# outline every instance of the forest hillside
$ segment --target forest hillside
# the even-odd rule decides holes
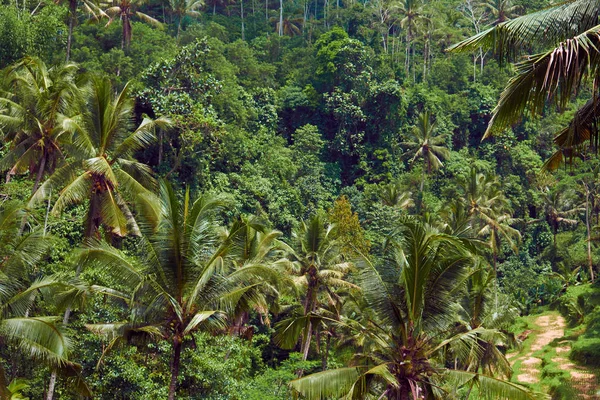
[[[0,400],[9,399],[396,399],[600,399],[600,136],[598,131],[600,62],[600,0],[316,0],[0,0]]]

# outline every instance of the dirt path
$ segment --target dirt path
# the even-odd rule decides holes
[[[541,372],[542,362],[540,350],[549,345],[556,340],[564,337],[564,331],[566,324],[562,316],[555,314],[539,316],[534,323],[538,328],[529,333],[533,336],[530,348],[525,354],[513,354],[510,360],[512,364],[520,361],[519,373],[516,378],[518,382],[532,384],[539,383],[541,376]],[[586,369],[573,363],[567,358],[570,350],[570,341],[564,340],[555,348],[557,356],[551,360],[562,369],[570,372],[572,386],[580,399],[600,400],[599,396],[593,394],[596,389],[597,383],[597,377]]]
[[[534,356],[534,353],[544,348],[555,340],[564,336],[565,321],[563,317],[559,315],[544,315],[537,318],[535,324],[540,328],[532,332],[535,335],[529,351],[522,355],[510,361],[514,362],[521,361],[520,373],[517,377],[517,381],[524,383],[537,383],[540,379],[540,371],[542,362],[541,358]]]

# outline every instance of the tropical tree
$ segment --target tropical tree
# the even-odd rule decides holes
[[[503,60],[520,54],[526,49],[544,47],[543,51],[525,58],[516,65],[517,75],[510,80],[500,97],[485,134],[485,138],[503,131],[526,115],[534,116],[542,113],[548,100],[563,110],[576,93],[581,93],[581,85],[590,85],[591,99],[576,112],[569,125],[558,133],[553,142],[560,148],[546,162],[545,169],[555,170],[564,160],[571,161],[583,152],[585,143],[589,142],[591,148],[597,149],[600,137],[596,128],[598,90],[597,82],[600,63],[600,27],[597,20],[600,15],[600,3],[596,1],[580,0],[567,0],[533,13],[502,22],[451,47],[452,51],[476,51],[480,48],[493,51]]]
[[[412,193],[408,191],[403,189],[401,184],[399,182],[395,182],[382,186],[378,194],[379,198],[384,205],[391,207],[403,209],[407,209],[414,206],[414,202],[411,197]]]
[[[185,16],[191,16],[195,17],[200,15],[198,9],[204,6],[204,0],[169,0],[169,5],[171,9],[172,14],[176,16],[178,21],[177,30],[177,40],[180,35],[182,21]]]
[[[239,302],[247,301],[253,292],[249,290],[260,285],[255,278],[260,275],[267,283],[276,277],[272,270],[258,265],[246,266],[226,274],[226,254],[229,246],[224,243],[219,244],[215,213],[225,205],[217,197],[203,196],[191,203],[188,189],[181,203],[171,185],[164,181],[160,185],[160,198],[151,195],[146,197],[146,215],[148,223],[144,229],[145,235],[140,243],[140,257],[132,258],[103,242],[90,239],[80,256],[85,265],[100,268],[130,289],[118,295],[127,300],[130,309],[128,321],[117,323],[87,325],[89,329],[108,338],[107,352],[120,342],[143,339],[169,342],[172,347],[171,375],[168,399],[172,400],[176,398],[181,352],[193,333],[199,331],[221,332],[225,326],[227,311],[233,310]]]
[[[409,76],[411,67],[411,55],[414,59],[414,50],[413,41],[416,36],[418,28],[418,22],[425,18],[422,12],[422,4],[421,0],[401,0],[397,9],[400,16],[400,25],[406,32],[406,44],[405,67],[405,72],[407,76]]]
[[[37,190],[41,181],[46,173],[52,173],[65,156],[64,151],[65,145],[70,142],[72,130],[69,121],[80,112],[81,100],[81,90],[77,83],[78,67],[72,63],[49,68],[38,58],[27,58],[8,69],[6,86],[11,88],[5,97],[0,97],[0,127],[5,135],[5,141],[10,142],[9,150],[0,162],[0,169],[9,171],[7,176],[28,172],[36,177],[31,194]]]
[[[142,21],[150,25],[158,28],[162,28],[162,23],[150,16],[144,13],[134,10],[138,7],[146,3],[147,0],[113,0],[111,3],[105,4],[106,8],[103,12],[109,17],[106,27],[113,23],[116,19],[120,21],[122,25],[122,40],[121,49],[128,50],[132,37],[132,27],[131,22],[133,17],[137,17]]]
[[[342,323],[361,337],[361,347],[352,359],[351,366],[317,373],[292,381],[290,386],[307,399],[346,398],[366,398],[368,394],[378,398],[407,400],[435,396],[443,396],[442,383],[450,381],[457,387],[477,385],[481,396],[498,399],[534,399],[533,395],[525,387],[474,371],[451,369],[445,366],[444,350],[450,346],[457,357],[466,360],[472,350],[477,348],[479,335],[496,334],[483,328],[473,329],[447,337],[454,323],[453,307],[473,259],[466,247],[467,243],[448,235],[440,234],[437,230],[415,220],[408,220],[403,223],[399,241],[389,246],[381,264],[375,265],[366,259],[361,267],[360,286],[371,315],[363,324],[345,318]]]
[[[0,213],[0,338],[4,344],[13,344],[25,355],[35,360],[40,361],[54,370],[75,378],[74,386],[81,390],[83,394],[90,395],[80,375],[81,366],[69,360],[71,342],[57,323],[60,317],[48,316],[31,316],[35,301],[42,294],[46,294],[48,299],[56,296],[57,290],[65,287],[57,277],[38,278],[31,283],[29,274],[52,246],[52,239],[39,230],[32,230],[24,234],[19,229],[24,211],[18,203],[8,202],[2,205]],[[0,398],[10,398],[10,387],[2,363],[0,363]]]
[[[489,13],[492,19],[492,24],[497,25],[507,21],[514,17],[521,8],[519,5],[513,5],[511,0],[488,0],[481,3],[480,6]]]
[[[73,132],[72,142],[68,150],[70,157],[69,162],[57,170],[43,183],[32,197],[31,204],[37,203],[53,192],[59,194],[53,208],[53,213],[59,213],[67,207],[82,202],[88,202],[88,212],[86,220],[85,237],[91,237],[99,234],[99,227],[104,226],[106,233],[112,235],[123,236],[130,230],[138,234],[138,229],[132,214],[123,196],[126,192],[136,199],[139,195],[155,188],[156,184],[149,167],[132,159],[134,153],[148,146],[155,138],[154,129],[167,127],[169,123],[166,119],[151,120],[146,118],[135,128],[133,117],[133,102],[129,95],[129,84],[115,96],[109,78],[91,77],[86,98],[87,109],[80,118],[67,119],[62,123]]]
[[[515,222],[510,205],[500,188],[500,183],[495,176],[479,173],[472,167],[467,179],[462,182],[463,199],[471,226],[478,236],[487,238],[489,246],[492,251],[493,270],[497,273],[497,263],[501,240],[505,240],[516,252],[516,241],[520,240],[520,232],[510,225]]]
[[[465,293],[460,298],[460,307],[458,313],[458,324],[454,327],[458,331],[465,331],[477,329],[481,327],[497,330],[494,335],[480,335],[475,346],[471,349],[469,357],[463,361],[462,367],[466,370],[476,372],[480,370],[487,375],[494,376],[500,376],[510,379],[512,372],[510,364],[499,347],[509,347],[515,344],[515,336],[508,331],[514,321],[514,317],[518,314],[518,310],[511,306],[510,301],[503,302],[498,305],[495,301],[496,295],[495,286],[496,278],[493,270],[479,257],[466,281]]]
[[[273,269],[275,275],[279,274],[279,262],[289,247],[279,240],[282,234],[280,231],[271,229],[260,218],[254,217],[240,217],[235,219],[229,228],[223,229],[220,235],[222,257],[227,261],[223,272],[227,274],[258,265]],[[260,317],[262,322],[266,324],[270,323],[269,318],[269,311],[278,311],[278,302],[279,292],[278,287],[263,281],[261,285],[250,288],[248,294],[251,290],[253,295],[245,297],[251,302],[239,302],[231,313],[230,329],[231,333],[248,337],[251,333],[245,325],[248,320],[250,310],[256,311]],[[257,279],[254,283],[260,282]]]
[[[420,188],[420,198],[418,204],[419,213],[422,207],[424,183],[427,175],[443,166],[442,160],[446,159],[451,155],[446,146],[446,135],[437,132],[435,122],[431,122],[431,117],[430,112],[426,111],[421,113],[417,116],[417,124],[408,133],[406,141],[399,144],[407,149],[406,157],[411,157],[409,162],[413,164],[418,158],[422,158],[424,163],[423,172]]]
[[[556,249],[556,236],[561,226],[577,225],[578,220],[570,218],[583,210],[581,206],[574,204],[574,198],[573,194],[567,191],[556,190],[552,191],[549,190],[542,192],[541,196],[543,203],[545,220],[548,224],[553,234],[553,244]],[[537,222],[541,220],[533,220]]]
[[[68,29],[66,53],[66,62],[69,62],[72,46],[73,31],[75,26],[77,22],[77,18],[78,0],[59,0],[55,3],[68,3],[69,14],[68,16],[69,22]],[[82,0],[82,6],[85,12],[90,16],[90,20],[99,20],[105,16],[102,10],[100,10],[96,3],[96,2],[88,0]]]
[[[298,341],[298,337],[302,336],[301,351],[305,361],[308,357],[315,325],[315,321],[320,320],[319,312],[325,296],[328,303],[336,303],[335,288],[356,288],[356,286],[344,279],[351,268],[351,264],[344,261],[337,236],[337,231],[335,226],[328,224],[323,216],[315,214],[307,221],[302,222],[297,230],[293,232],[294,245],[290,249],[288,268],[290,274],[294,276],[297,289],[303,295],[301,312],[297,312],[292,317],[282,320],[276,327],[277,331],[276,340],[284,347],[293,348]]]

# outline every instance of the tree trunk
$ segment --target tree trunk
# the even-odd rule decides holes
[[[163,148],[164,134],[162,130],[163,129],[159,130],[159,139],[158,158],[158,165],[159,167],[162,163],[163,153]]]
[[[72,45],[72,39],[74,26],[76,19],[77,4],[77,0],[69,0],[69,22],[67,42],[66,55],[66,62],[68,62],[70,58],[71,49]]]
[[[55,388],[57,377],[57,373],[54,369],[51,374],[46,397],[46,400],[52,400]],[[67,326],[70,316],[71,310],[70,306],[66,308],[63,318],[63,326]],[[81,272],[81,265],[79,263],[76,271],[75,278],[78,278]]]
[[[47,157],[45,153],[42,158],[38,167],[38,171],[36,175],[36,179],[33,187],[31,195],[33,196],[36,192],[39,187],[40,183],[45,171]],[[27,214],[25,213],[22,218],[20,227],[19,232],[19,237],[24,231],[25,227],[27,223]]]
[[[241,34],[242,40],[245,40],[245,32],[244,13],[244,7],[243,0],[240,1],[241,13]]]
[[[280,37],[283,36],[283,0],[280,0],[280,6],[279,21],[279,25],[278,34]]]
[[[327,370],[328,362],[328,355],[330,347],[331,335],[330,331],[327,333],[325,350],[322,355],[322,369],[323,371]]]
[[[171,368],[171,378],[169,388],[168,400],[174,400],[176,397],[177,386],[177,382],[179,371],[181,351],[182,346],[181,339],[175,337],[173,344],[173,358]]]
[[[593,284],[595,278],[593,268],[593,263],[591,251],[591,232],[590,219],[589,202],[589,198],[590,192],[587,184],[584,184],[586,192],[586,218],[587,240],[587,249],[588,263],[590,276],[590,280]]]

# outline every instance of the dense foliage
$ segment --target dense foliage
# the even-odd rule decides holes
[[[231,0],[0,1],[0,171],[0,398],[197,399],[377,398],[532,399],[539,395],[514,381],[506,353],[519,344],[510,329],[515,317],[554,305],[588,330],[572,353],[581,363],[597,362],[598,346],[595,280],[600,262],[597,230],[600,225],[600,170],[596,107],[600,61],[599,1],[569,0],[553,7],[545,0],[420,0],[235,2]],[[523,52],[534,55],[511,65]]]

